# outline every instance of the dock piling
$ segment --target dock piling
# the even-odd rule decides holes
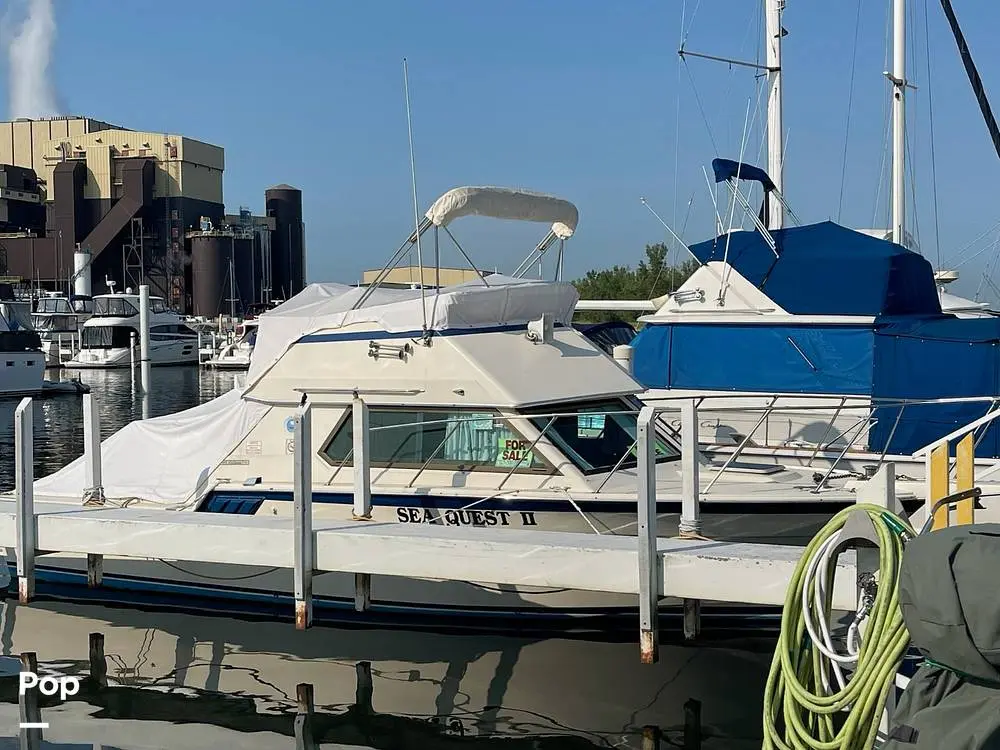
[[[648,725],[643,727],[642,731],[641,746],[641,750],[659,750],[660,746],[660,731],[658,726]]]
[[[294,589],[296,629],[303,630],[312,625],[312,577],[315,565],[314,541],[312,523],[312,494],[311,403],[300,406],[296,417],[294,435]]]
[[[657,525],[655,472],[656,468],[655,453],[656,446],[655,425],[656,409],[651,406],[644,406],[640,411],[637,424],[638,490],[638,527],[637,531],[638,547],[639,602],[640,618],[640,652],[642,664],[651,664],[658,661],[658,598],[659,585],[657,574]]]
[[[23,695],[19,694],[19,720],[20,724],[19,741],[20,750],[41,750],[42,744],[42,724],[39,702],[39,690],[37,686],[26,688]],[[35,652],[25,652],[20,655],[20,672],[29,672],[37,674],[37,660]]]
[[[371,663],[367,661],[363,661],[356,664],[356,692],[355,707],[358,713],[364,716],[370,716],[374,714],[373,701],[373,681],[372,676]]]
[[[150,358],[149,352],[150,340],[150,329],[149,318],[150,312],[149,285],[140,285],[139,290],[140,314],[140,351],[142,402],[143,419],[149,419]]]
[[[354,501],[353,514],[355,520],[370,520],[372,511],[370,476],[370,447],[369,424],[369,409],[363,398],[355,392],[352,402],[354,477]]]
[[[100,434],[100,414],[96,398],[92,393],[83,394],[83,413],[85,472],[84,505],[105,505],[103,486],[101,445]]]
[[[701,720],[701,702],[695,699],[689,699],[684,705],[684,713],[685,717],[683,741],[683,746],[684,750],[701,750],[702,743]]]
[[[306,683],[300,683],[296,687],[297,712],[294,723],[295,744],[296,750],[319,750],[314,735],[313,721],[314,707],[314,696],[313,685]]]
[[[22,399],[15,411],[15,490],[17,510],[17,527],[16,548],[19,602],[23,604],[28,603],[34,593],[34,560],[37,547],[36,542],[36,523],[33,502],[33,422],[32,399],[27,397]]]
[[[355,391],[352,401],[352,410],[354,481],[353,519],[359,521],[372,521],[372,508],[370,478],[370,458],[369,409],[363,398]],[[371,604],[371,575],[367,573],[355,573],[355,610],[359,612],[367,611]]]
[[[700,532],[700,513],[699,506],[700,486],[698,452],[698,413],[696,404],[693,399],[681,401],[681,434],[682,452],[681,461],[682,483],[682,506],[679,531],[681,536],[697,536]]]
[[[96,682],[100,687],[107,687],[107,667],[104,646],[104,634],[97,632],[89,634],[89,670],[90,678]]]

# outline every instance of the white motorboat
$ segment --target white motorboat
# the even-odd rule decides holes
[[[45,358],[38,335],[33,331],[14,327],[5,313],[4,303],[0,302],[0,397],[37,394],[43,390],[45,363]]]
[[[49,293],[37,301],[34,311],[31,315],[32,327],[39,335],[47,367],[58,367],[75,355],[82,325],[89,319],[93,311],[93,300],[87,297],[75,297],[71,299],[60,293]]]
[[[115,293],[95,296],[93,312],[81,329],[80,349],[72,359],[63,364],[69,368],[122,368],[139,361],[140,335],[139,295],[130,293],[127,289],[126,293]],[[181,316],[168,308],[161,297],[150,297],[149,334],[149,354],[151,366],[198,364],[198,334],[184,323]]]
[[[369,406],[371,479],[374,521],[633,535],[637,524],[637,413],[642,386],[570,324],[578,296],[572,284],[493,275],[447,288],[394,290],[315,283],[259,320],[257,342],[244,387],[186,412],[127,425],[101,445],[104,490],[108,503],[176,512],[290,516],[292,511],[294,414],[304,398],[313,403],[312,442],[313,509],[316,519],[351,519],[354,482],[352,399],[357,393]],[[810,470],[738,463],[726,469],[704,462],[702,533],[720,539],[805,543],[832,512],[855,502],[866,482],[852,479],[821,482]],[[401,623],[409,617],[537,617],[559,622],[634,612],[634,597],[600,593],[377,577],[374,611]],[[105,557],[104,583],[117,591],[226,603],[237,609],[271,606],[291,592],[288,571]],[[430,208],[418,234],[470,213],[553,223],[550,233],[534,252],[571,237],[578,221],[575,206],[557,198],[498,188],[467,188],[447,193]],[[660,536],[677,533],[681,494],[680,445],[664,431],[657,441],[656,487]],[[82,458],[35,483],[35,503],[80,501],[86,480]],[[319,576],[314,583],[317,610],[353,618],[354,575],[332,573]],[[37,579],[86,586],[86,560],[75,555],[53,554],[38,561]]]
[[[258,321],[254,319],[245,321],[237,327],[235,332],[236,340],[223,346],[215,356],[208,360],[207,366],[213,369],[224,370],[247,370],[250,365],[251,356],[256,342],[258,326]]]

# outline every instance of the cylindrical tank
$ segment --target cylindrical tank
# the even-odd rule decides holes
[[[233,241],[233,268],[235,280],[235,295],[237,299],[236,308],[245,318],[249,307],[254,301],[254,280],[253,241],[251,237],[236,237]]]
[[[90,265],[92,256],[89,250],[77,249],[74,254],[74,295],[78,297],[90,297],[92,294],[91,271]]]
[[[229,259],[232,237],[213,233],[191,235],[192,306],[194,315],[212,318],[222,313],[228,314],[229,307],[227,300],[229,296],[228,273]]]
[[[265,194],[266,214],[275,219],[275,228],[271,240],[271,299],[288,299],[304,287],[304,244],[302,214],[302,192],[286,183],[267,189]]]

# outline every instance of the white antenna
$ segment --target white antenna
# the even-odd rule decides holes
[[[411,115],[408,82],[408,73],[407,60],[403,57],[404,93],[406,107],[411,173],[413,202],[418,266],[420,278],[420,284],[423,319],[423,332],[427,332],[427,315],[425,302],[424,277],[420,237],[420,223],[417,194]]]

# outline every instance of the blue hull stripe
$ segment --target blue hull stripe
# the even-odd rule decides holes
[[[384,339],[418,339],[424,335],[422,330],[412,330],[402,332],[370,331],[339,333],[308,334],[298,339],[296,343],[316,343]],[[499,332],[526,331],[528,326],[524,324],[513,324],[464,329],[448,329],[431,331],[434,337],[443,337]],[[565,328],[560,324],[556,323],[555,328]]]

